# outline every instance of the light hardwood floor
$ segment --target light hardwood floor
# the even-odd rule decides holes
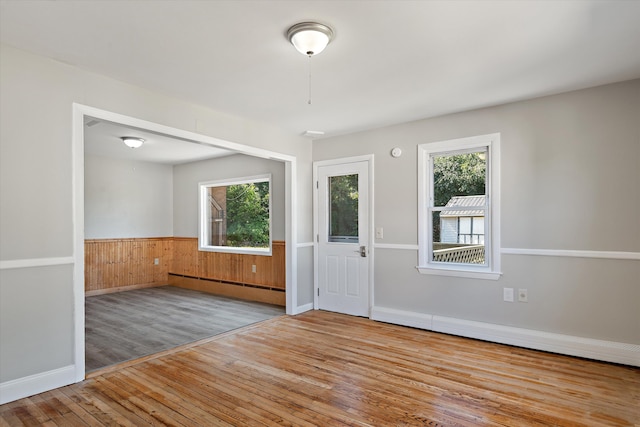
[[[0,425],[98,426],[109,425],[245,426],[262,425],[323,426],[632,426],[640,424],[640,369],[528,350],[375,322],[366,319],[317,311],[295,316],[283,316],[215,337],[204,343],[93,378],[80,383],[0,406]]]
[[[286,312],[283,307],[232,298],[170,286],[163,286],[88,297],[85,300],[85,355],[87,372],[168,349],[281,315]]]

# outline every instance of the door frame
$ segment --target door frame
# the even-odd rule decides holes
[[[297,233],[297,160],[295,156],[237,143],[113,112],[77,103],[72,103],[72,175],[73,187],[72,191],[74,240],[73,249],[74,266],[73,271],[73,307],[72,319],[74,327],[74,360],[75,382],[85,380],[85,317],[84,304],[85,300],[84,275],[84,117],[89,116],[99,119],[114,122],[122,125],[151,131],[192,142],[223,148],[247,155],[280,161],[285,164],[285,207],[286,277],[285,282],[286,314],[293,315],[301,312],[298,305],[297,256],[298,247],[295,240]]]
[[[313,227],[314,269],[313,304],[314,310],[319,310],[319,304],[318,298],[319,288],[319,214],[318,171],[319,167],[340,165],[349,163],[360,162],[367,162],[368,170],[368,180],[369,202],[367,207],[369,219],[369,239],[366,243],[369,250],[368,254],[369,260],[368,282],[369,294],[369,318],[371,318],[371,313],[374,301],[374,237],[374,154],[334,159],[313,162]]]

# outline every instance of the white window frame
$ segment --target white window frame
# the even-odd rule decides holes
[[[417,270],[421,273],[426,274],[462,277],[480,279],[497,280],[501,277],[500,262],[500,133],[485,135],[428,143],[418,145],[418,243],[419,249]],[[434,155],[456,154],[471,151],[486,150],[487,167],[485,231],[485,253],[486,261],[485,265],[433,262],[432,251],[432,237],[431,216],[429,207],[433,205],[433,164],[432,159]]]
[[[272,250],[272,178],[271,174],[263,174],[254,176],[211,181],[201,182],[198,184],[199,188],[199,225],[198,242],[200,251],[218,252],[272,256]],[[225,246],[207,245],[210,228],[208,217],[208,189],[212,187],[226,186],[242,184],[258,183],[261,182],[269,182],[269,244],[268,248],[248,248]]]

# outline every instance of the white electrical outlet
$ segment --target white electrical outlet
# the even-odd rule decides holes
[[[379,239],[383,239],[383,229],[382,227],[378,227],[377,229],[376,227],[376,238]]]
[[[252,265],[252,273],[256,273],[257,271],[256,265]]]
[[[514,288],[503,288],[503,300],[507,302],[514,302]]]
[[[527,289],[518,289],[518,301],[521,302],[528,302],[528,294]]]
[[[154,265],[159,265],[159,258],[155,258],[154,261]]]

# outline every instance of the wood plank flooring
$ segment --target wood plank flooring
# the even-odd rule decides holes
[[[366,319],[318,311],[295,316],[283,316],[215,337],[209,342],[93,378],[80,383],[0,406],[0,425],[94,426],[115,425],[232,426],[284,425],[293,426],[635,426],[640,425],[640,369],[522,349],[381,323]]]
[[[85,300],[85,345],[86,371],[90,372],[101,368],[158,352],[187,343],[195,341],[284,314],[283,307],[231,298],[170,286],[163,286],[88,297]]]

